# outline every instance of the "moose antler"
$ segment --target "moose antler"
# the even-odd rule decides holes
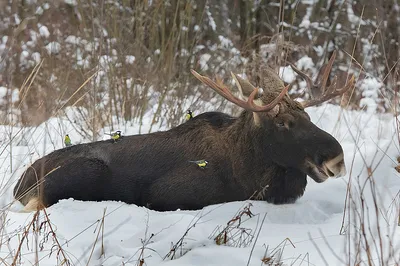
[[[247,101],[242,100],[234,96],[230,90],[224,85],[221,79],[217,78],[215,83],[210,78],[201,75],[195,71],[196,70],[191,69],[191,73],[204,84],[210,87],[219,94],[229,101],[247,110],[255,112],[266,112],[272,110],[283,98],[287,92],[290,86],[286,86],[275,99],[266,105],[260,106],[254,103],[254,100],[258,91],[257,87],[252,91]],[[231,73],[235,80],[237,83],[237,79],[233,73]],[[236,84],[239,86],[241,84]]]
[[[293,70],[307,82],[308,88],[312,91],[319,88],[322,92],[322,96],[318,99],[313,99],[301,102],[301,103],[304,108],[316,105],[322,103],[342,94],[349,90],[354,84],[355,79],[353,74],[348,83],[341,88],[337,90],[337,76],[335,75],[331,84],[327,89],[326,84],[330,73],[332,68],[332,66],[336,56],[336,51],[334,51],[332,55],[327,64],[322,67],[318,75],[317,82],[318,83],[314,83],[310,77],[298,69],[295,65],[290,63]]]

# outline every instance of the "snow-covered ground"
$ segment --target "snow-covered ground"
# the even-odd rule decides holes
[[[34,213],[18,213],[18,204],[11,205],[11,210],[3,212],[5,226],[1,234],[0,257],[10,265],[15,259],[23,265],[33,265],[37,261],[42,265],[62,265],[64,255],[72,265],[230,265],[246,265],[251,257],[249,265],[273,265],[266,263],[280,259],[286,265],[342,265],[348,262],[349,249],[352,257],[351,263],[358,259],[361,265],[366,264],[365,241],[361,241],[359,258],[353,244],[360,234],[360,220],[364,221],[367,228],[367,239],[375,238],[377,245],[370,241],[371,258],[376,265],[380,265],[379,255],[381,246],[384,254],[388,254],[391,240],[394,246],[394,257],[399,258],[397,221],[399,213],[399,200],[397,194],[400,190],[400,174],[394,169],[399,150],[394,117],[388,114],[376,114],[354,111],[345,111],[336,106],[326,104],[320,107],[314,107],[307,110],[315,124],[334,135],[343,146],[348,173],[344,178],[328,180],[320,185],[310,179],[304,196],[294,204],[277,206],[263,202],[234,202],[210,206],[198,211],[185,211],[157,212],[145,208],[118,202],[82,202],[71,199],[63,200],[47,209],[48,217],[62,251],[58,247],[42,212],[34,227],[39,234],[32,233],[32,226],[25,240],[23,228],[31,223]],[[2,177],[0,203],[4,211],[12,200],[12,188],[26,166],[42,155],[62,146],[63,135],[69,133],[73,142],[87,141],[74,131],[74,125],[63,118],[53,118],[40,126],[32,129],[4,126],[0,128],[0,173]],[[254,217],[244,215],[240,230],[232,229],[228,235],[228,245],[217,245],[212,238],[249,203],[253,204],[250,209]],[[368,208],[363,219],[361,207],[346,211],[343,234],[340,234],[345,206],[347,185],[350,179],[352,183],[351,193],[354,203],[346,202],[352,207],[359,203],[362,196]],[[125,134],[137,133],[137,126],[121,127]],[[371,182],[375,185],[378,212],[375,212]],[[175,258],[165,257],[175,247]],[[12,147],[6,145],[9,135],[13,137]],[[20,256],[14,257],[22,241]],[[377,237],[379,232],[384,235],[380,244]],[[368,165],[374,173],[368,178]]]

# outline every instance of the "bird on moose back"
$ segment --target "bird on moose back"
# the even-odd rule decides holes
[[[116,142],[122,137],[121,132],[122,131],[118,130],[117,131],[110,133],[111,134],[105,133],[106,135],[110,135],[110,137],[114,142],[114,143]]]
[[[323,92],[320,98],[296,102],[287,94],[288,88],[276,73],[268,68],[259,73],[260,78],[255,85],[235,74],[231,74],[243,98],[236,97],[221,79],[213,80],[192,70],[195,77],[229,101],[242,108],[240,115],[235,117],[219,112],[207,112],[196,116],[188,121],[169,130],[140,135],[124,136],[124,145],[116,145],[108,140],[74,145],[66,149],[57,150],[37,160],[21,176],[14,188],[14,195],[25,207],[26,212],[53,205],[62,199],[74,198],[75,200],[94,201],[114,200],[149,207],[154,210],[165,211],[180,209],[193,210],[220,203],[253,199],[254,195],[261,195],[258,199],[275,204],[293,203],[304,194],[308,176],[317,183],[346,174],[343,149],[335,138],[312,123],[305,109],[331,99],[349,90],[354,84],[353,77],[341,88],[336,88],[337,82],[331,82],[331,86],[326,85],[336,53],[334,53],[324,69],[315,81],[293,66],[294,71],[302,78],[306,79],[309,86],[319,87]],[[187,158],[203,158],[214,165],[196,172]],[[256,86],[263,88],[263,93],[259,94]]]
[[[189,108],[186,112],[185,118],[187,121],[193,118],[194,117],[193,113]]]
[[[197,160],[195,161],[189,161],[189,162],[197,164],[199,168],[203,169],[206,168],[206,167],[208,163],[208,161],[204,160]]]
[[[64,138],[64,141],[65,147],[68,147],[72,145],[71,140],[68,134],[66,134]]]

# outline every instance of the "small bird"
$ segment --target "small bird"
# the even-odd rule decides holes
[[[114,140],[114,142],[118,141],[122,136],[121,135],[121,131],[119,130],[110,134],[107,135],[110,135],[112,140]]]
[[[194,161],[188,161],[194,163],[195,163],[202,169],[206,168],[206,167],[208,163],[208,161],[204,160],[198,160]]]
[[[193,117],[193,113],[189,108],[186,112],[186,113],[185,117],[187,121],[193,118],[194,116]]]
[[[68,134],[66,134],[64,139],[64,143],[66,147],[68,147],[72,145],[71,140]]]

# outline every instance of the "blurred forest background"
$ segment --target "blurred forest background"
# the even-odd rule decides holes
[[[191,68],[213,78],[217,75],[224,78],[227,84],[231,84],[230,71],[246,74],[257,85],[255,74],[261,66],[268,65],[281,73],[285,82],[295,82],[291,94],[305,98],[309,97],[304,81],[290,73],[289,62],[295,63],[297,67],[312,76],[316,75],[319,69],[329,58],[334,50],[339,51],[330,78],[337,74],[339,86],[345,84],[348,75],[354,73],[357,78],[356,88],[348,93],[341,103],[347,108],[378,112],[392,112],[397,108],[394,104],[398,87],[398,70],[400,27],[399,1],[335,0],[187,0],[147,0],[93,0],[89,1],[67,0],[0,0],[0,124],[35,126],[51,117],[62,114],[66,107],[74,106],[85,122],[85,127],[94,132],[116,119],[120,122],[140,123],[145,113],[151,112],[154,123],[162,121],[170,127],[180,122],[188,106],[197,112],[217,110],[226,110],[236,113],[238,109],[195,79],[190,72]],[[332,101],[339,104],[340,98]]]

